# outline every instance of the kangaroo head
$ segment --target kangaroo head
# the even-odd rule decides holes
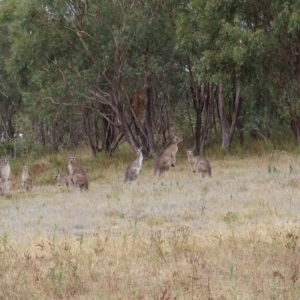
[[[138,156],[142,155],[142,152],[143,146],[142,146],[138,148],[135,148],[135,151],[137,155]]]
[[[5,156],[3,156],[2,159],[4,165],[5,165],[9,164],[9,156],[7,155]]]
[[[191,149],[186,149],[186,150],[188,157],[191,156],[193,156],[193,150]]]
[[[61,176],[61,174],[59,170],[58,169],[55,176],[55,180],[60,180]]]
[[[69,157],[69,162],[70,164],[75,165],[75,158],[76,154],[72,155]]]
[[[27,165],[23,163],[23,171],[29,172],[28,171],[28,166]]]
[[[175,135],[171,135],[171,140],[172,144],[176,144],[182,141],[182,139]]]

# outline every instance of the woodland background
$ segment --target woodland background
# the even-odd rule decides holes
[[[300,294],[300,170],[299,166],[300,120],[299,104],[300,94],[300,1],[262,0],[122,0],[0,0],[0,155],[7,154],[17,159],[11,159],[11,190],[0,202],[0,300],[35,299],[118,299],[157,300],[298,299]],[[154,156],[168,141],[172,133],[184,138],[176,157],[178,162],[167,177],[153,179],[153,160],[145,159],[137,182],[123,185],[124,171],[133,157],[131,148],[143,144],[144,156]],[[88,193],[81,193],[55,184],[55,170],[67,170],[67,159],[71,151],[76,154],[76,162],[86,170],[91,183]],[[213,178],[200,178],[190,170],[184,147],[195,147],[195,153],[205,154],[212,163]],[[20,186],[22,165],[26,161],[35,186],[31,193],[22,193]]]
[[[195,147],[195,153],[202,153],[214,143],[229,151],[234,135],[242,146],[248,136],[250,142],[259,138],[277,145],[284,137],[293,136],[293,145],[297,146],[300,141],[299,85],[300,81],[300,1],[249,0],[192,0],[149,0],[145,1],[97,0],[0,0],[0,114],[1,152],[14,153],[14,157],[42,152],[46,150],[56,152],[61,148],[74,148],[83,144],[89,146],[94,157],[104,150],[111,155],[124,140],[133,148],[138,145],[143,145],[145,154],[151,156],[159,145],[167,143],[169,135],[174,133],[180,135]]]

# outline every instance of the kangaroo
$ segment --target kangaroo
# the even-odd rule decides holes
[[[72,183],[73,181],[74,186],[80,189],[80,191],[84,190],[88,190],[89,184],[88,176],[87,175],[85,171],[80,167],[75,164],[75,154],[69,157],[69,162],[68,167],[71,177]]]
[[[207,177],[212,177],[211,171],[211,167],[210,163],[206,158],[199,156],[194,156],[193,154],[193,150],[189,149],[186,149],[187,154],[189,163],[191,164],[192,170],[195,174],[196,172],[200,175],[201,173],[202,177],[209,176]]]
[[[127,168],[125,172],[125,176],[124,183],[129,182],[135,181],[137,179],[138,175],[142,168],[143,157],[142,150],[143,147],[141,147],[135,149],[137,156],[137,157]]]
[[[31,191],[32,189],[32,180],[30,174],[29,176],[28,167],[26,164],[23,164],[23,168],[21,178],[21,185],[23,192]]]
[[[67,188],[68,187],[71,185],[73,185],[72,178],[72,176],[71,175],[66,173],[67,174],[62,175],[60,172],[60,171],[57,170],[57,172],[55,176],[55,180],[57,180],[59,182],[65,183]]]
[[[11,169],[9,161],[9,156],[6,155],[1,158],[0,167],[0,176],[1,188],[2,194],[6,194],[10,189],[10,177]]]
[[[6,182],[10,180],[11,167],[10,166],[9,159],[9,155],[8,157],[7,155],[2,157],[1,172],[1,176],[2,180]]]
[[[178,146],[177,144],[183,140],[176,136],[172,136],[171,143],[168,147],[161,152],[156,158],[154,164],[154,176],[161,176],[164,172],[168,172],[170,167],[170,166],[175,167],[176,163],[176,154],[178,150]]]

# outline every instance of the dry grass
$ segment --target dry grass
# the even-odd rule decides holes
[[[192,173],[185,156],[177,157],[177,166],[171,169],[168,177],[153,179],[153,161],[145,161],[142,172],[136,183],[123,185],[124,172],[130,157],[125,161],[113,158],[109,161],[102,158],[96,160],[83,156],[81,163],[86,167],[91,179],[90,191],[82,193],[54,184],[53,177],[58,167],[66,167],[67,159],[63,157],[46,158],[30,165],[35,184],[31,193],[22,193],[19,186],[18,161],[13,168],[13,190],[0,201],[0,299],[155,299],[159,300],[194,299],[299,299],[300,291],[300,240],[299,216],[300,210],[300,170],[297,157],[286,153],[275,153],[266,156],[249,158],[225,157],[219,161],[211,159],[213,179],[203,179]]]

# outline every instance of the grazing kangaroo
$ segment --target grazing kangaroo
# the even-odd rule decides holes
[[[9,161],[9,156],[6,155],[1,158],[0,169],[0,181],[1,185],[0,190],[1,188],[1,194],[6,194],[10,189],[10,177],[11,169]]]
[[[66,185],[66,187],[68,187],[72,185],[73,185],[72,178],[72,176],[71,175],[66,173],[67,174],[62,175],[58,169],[55,176],[55,180],[57,180],[59,182],[65,183]]]
[[[127,168],[125,172],[125,176],[124,183],[129,182],[135,181],[137,179],[138,175],[142,168],[143,157],[142,150],[143,147],[141,147],[135,149],[137,156],[137,157]]]
[[[171,143],[168,147],[161,152],[156,158],[154,164],[154,176],[161,176],[164,172],[168,172],[170,167],[171,166],[175,167],[176,163],[176,154],[178,150],[178,146],[177,144],[183,140],[176,136],[172,136]]]
[[[30,174],[29,176],[28,167],[26,164],[23,164],[23,168],[21,178],[21,185],[23,192],[31,191],[32,189],[32,180]]]
[[[76,165],[75,160],[75,154],[69,157],[69,162],[68,167],[71,177],[71,179],[75,187],[77,187],[81,190],[80,191],[84,190],[88,190],[89,184],[88,176],[87,175],[85,171],[80,167]]]
[[[197,170],[197,172],[200,176],[201,173],[202,177],[209,176],[207,177],[212,177],[211,172],[211,167],[210,163],[206,158],[199,156],[194,156],[193,154],[193,150],[189,149],[186,149],[187,154],[189,163],[191,164],[192,170],[195,174]]]

